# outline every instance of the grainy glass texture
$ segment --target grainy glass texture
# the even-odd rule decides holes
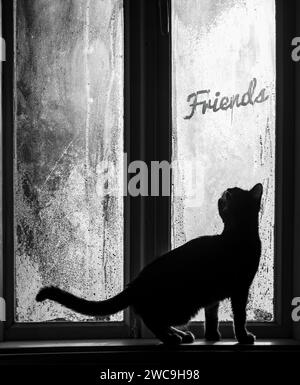
[[[275,131],[275,0],[172,0],[172,60],[173,94],[173,161],[177,160],[173,181],[172,247],[176,247],[191,239],[201,235],[221,233],[223,226],[217,210],[217,200],[225,189],[236,186],[246,189],[252,188],[255,183],[262,182],[264,187],[260,217],[260,234],[262,242],[262,251],[260,267],[251,290],[248,308],[248,319],[258,321],[272,321],[274,316],[273,308],[274,264],[274,247]],[[197,178],[194,185],[195,199],[191,199],[192,194],[186,190],[191,164],[187,166],[187,161],[195,161]],[[224,301],[220,311],[220,319],[225,320],[231,319],[231,309],[229,301]],[[210,105],[202,102],[211,98]],[[196,319],[203,320],[202,313]],[[199,104],[192,108],[195,101]]]
[[[123,320],[123,313],[108,317],[95,319],[77,314],[51,301],[37,304],[34,297],[42,286],[55,285],[87,299],[99,300],[111,297],[123,289],[123,47],[123,0],[54,0],[16,0],[16,73],[15,96],[16,100],[15,123],[16,152],[15,171],[15,284],[16,289],[15,318],[17,322],[104,320],[109,321]],[[120,193],[109,193],[111,186]]]

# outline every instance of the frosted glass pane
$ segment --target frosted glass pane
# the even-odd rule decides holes
[[[248,189],[258,182],[263,182],[264,192],[260,217],[260,234],[262,242],[262,253],[260,267],[251,291],[248,309],[248,319],[260,321],[273,321],[274,243],[275,144],[275,0],[172,0],[172,66],[173,88],[173,161],[177,161],[173,176],[172,211],[172,247],[176,247],[193,238],[203,235],[221,233],[222,223],[217,210],[217,200],[226,188],[235,186]],[[219,318],[226,320],[231,318],[231,309],[228,301],[223,301]],[[191,188],[187,188],[187,180],[191,180],[191,167],[186,167],[192,163],[197,165],[194,169],[196,177]],[[196,319],[204,319],[201,313]]]
[[[94,320],[94,318],[79,315],[51,301],[36,303],[35,296],[42,286],[55,285],[87,299],[100,300],[113,296],[123,289],[123,194],[108,194],[109,186],[122,190],[123,183],[123,0],[77,0],[73,1],[57,0],[17,0],[16,5],[16,100],[15,123],[16,151],[15,174],[15,272],[16,286],[15,318],[17,322],[64,321]],[[123,320],[123,313],[103,319],[107,321]]]

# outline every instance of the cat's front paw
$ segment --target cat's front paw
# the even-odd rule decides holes
[[[251,333],[247,332],[247,333],[240,335],[237,336],[237,339],[240,344],[254,344],[254,343],[256,339],[255,335],[254,335]]]

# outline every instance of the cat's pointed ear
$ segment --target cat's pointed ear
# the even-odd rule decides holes
[[[259,183],[255,185],[250,191],[252,195],[255,200],[260,201],[262,196],[263,191],[263,187],[261,183]]]

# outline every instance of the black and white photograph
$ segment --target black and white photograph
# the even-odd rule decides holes
[[[300,352],[300,0],[1,0],[0,81],[0,148],[0,378],[1,384],[88,384],[167,383],[204,385],[214,383],[264,383],[284,378],[286,384],[296,382],[297,360]]]

